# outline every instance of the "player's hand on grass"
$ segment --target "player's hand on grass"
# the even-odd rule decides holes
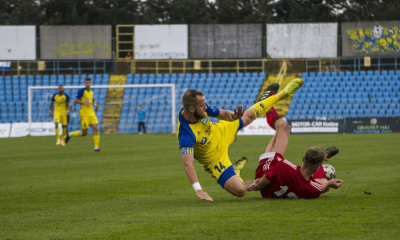
[[[243,105],[239,105],[237,109],[238,110],[234,109],[234,112],[232,116],[232,119],[236,120],[241,118],[243,116],[245,109],[241,106]]]
[[[198,198],[205,200],[210,201],[212,202],[213,200],[207,193],[202,190],[198,190],[197,192],[196,190],[196,196],[197,194]]]
[[[341,187],[341,186],[343,182],[343,180],[337,179],[333,179],[328,182],[330,184],[327,186],[337,189],[340,187]]]

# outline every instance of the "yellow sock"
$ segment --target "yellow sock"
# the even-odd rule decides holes
[[[56,134],[56,138],[59,139],[60,139],[59,133],[59,129],[57,127],[55,130]]]
[[[94,134],[93,138],[94,144],[94,148],[99,148],[100,138],[99,132],[95,132],[92,134]]]
[[[236,175],[237,175],[244,185],[244,182],[242,178],[240,176],[241,171],[239,170],[235,170]]]
[[[75,137],[82,136],[82,132],[78,130],[79,131],[71,132],[70,135],[71,137]]]
[[[67,133],[66,129],[63,129],[62,132],[62,136],[61,140],[64,140],[66,136],[66,131]]]
[[[253,111],[255,114],[255,116],[256,118],[263,115],[269,111],[278,101],[284,98],[286,98],[287,95],[283,92],[281,92],[277,94],[267,98],[255,104],[248,109],[249,111]]]

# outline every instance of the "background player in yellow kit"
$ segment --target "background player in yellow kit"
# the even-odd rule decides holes
[[[51,100],[51,102],[49,112],[49,116],[51,116],[51,112],[55,101],[54,117],[55,129],[57,141],[56,144],[57,145],[65,146],[64,139],[66,137],[67,129],[67,117],[69,113],[70,109],[70,99],[68,95],[64,93],[64,87],[60,84],[58,88],[58,93],[54,94]],[[61,138],[60,138],[58,126],[60,122],[62,125],[62,133]]]
[[[247,159],[243,158],[233,165],[230,160],[228,154],[228,150],[229,146],[236,138],[237,131],[253,122],[256,118],[268,112],[275,103],[291,95],[304,84],[302,79],[294,79],[279,93],[270,97],[260,101],[252,106],[246,111],[242,111],[242,106],[238,106],[238,110],[233,112],[215,107],[207,105],[204,94],[202,92],[192,89],[187,90],[182,97],[182,101],[184,108],[180,110],[177,134],[177,140],[178,140],[185,172],[196,193],[197,197],[209,201],[214,201],[200,186],[193,164],[194,159],[196,158],[204,170],[209,173],[220,185],[225,190],[235,196],[242,197],[247,193],[243,182],[240,177],[240,173]],[[209,120],[209,116],[216,117],[226,121],[221,121],[214,123]]]
[[[93,131],[94,149],[95,153],[100,151],[99,146],[100,138],[98,128],[98,121],[92,106],[95,106],[98,110],[101,107],[94,101],[93,92],[90,88],[92,83],[90,78],[85,78],[85,88],[80,89],[74,101],[76,103],[81,104],[80,113],[80,119],[81,123],[82,131],[77,131],[68,133],[65,140],[66,144],[71,137],[85,136],[87,135],[88,127],[91,126]]]

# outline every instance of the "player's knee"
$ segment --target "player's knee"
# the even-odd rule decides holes
[[[236,194],[234,194],[238,197],[244,197],[246,193],[246,191],[244,187],[242,188],[237,190]]]
[[[283,121],[278,121],[275,123],[276,129],[278,129],[286,132],[290,132],[290,126],[286,121],[282,120]]]

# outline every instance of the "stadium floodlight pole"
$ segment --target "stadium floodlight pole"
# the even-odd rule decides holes
[[[170,87],[172,91],[171,90],[172,96],[172,106],[171,110],[172,114],[172,133],[176,133],[176,127],[175,104],[175,95],[176,93],[175,88],[175,84],[133,84],[129,85],[93,85],[90,87],[91,89],[100,88],[140,88],[163,87]],[[42,89],[58,89],[58,86],[29,86],[28,89],[28,136],[29,134],[30,136],[31,132],[32,112],[31,114],[32,109],[31,105],[32,101],[32,95],[31,91],[33,90]],[[64,86],[64,89],[79,89],[84,88],[84,86]]]

